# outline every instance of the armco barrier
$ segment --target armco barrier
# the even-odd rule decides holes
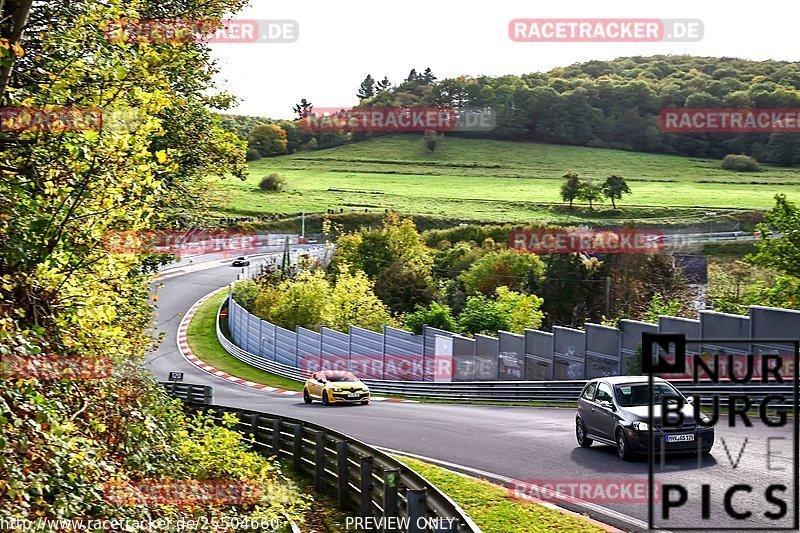
[[[170,396],[183,400],[181,401],[207,404],[211,404],[213,399],[213,387],[202,385],[187,384],[178,382],[161,382],[160,384],[167,392]]]
[[[185,408],[191,412],[203,412],[216,418],[225,413],[234,414],[239,420],[237,430],[254,437],[253,447],[261,453],[291,462],[295,472],[313,479],[316,489],[333,491],[337,495],[338,505],[342,510],[355,512],[364,517],[395,517],[408,520],[408,532],[454,532],[477,533],[482,531],[461,508],[434,485],[403,463],[371,446],[328,428],[297,419],[248,410],[185,401]]]

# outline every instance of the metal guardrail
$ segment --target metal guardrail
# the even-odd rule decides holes
[[[343,511],[353,511],[366,518],[392,517],[399,519],[390,523],[385,532],[397,532],[391,526],[402,526],[408,533],[439,532],[477,533],[482,531],[462,509],[437,487],[402,462],[375,448],[334,430],[297,419],[242,409],[189,401],[184,404],[189,412],[202,412],[219,419],[223,413],[233,414],[239,419],[238,430],[254,437],[253,447],[261,453],[291,462],[296,473],[312,478],[316,489],[333,491],[337,495],[338,505]]]
[[[213,400],[213,386],[189,384],[178,382],[160,382],[159,384],[173,397],[177,398],[185,402],[191,402],[205,404],[211,404]]]
[[[562,404],[575,404],[587,380],[531,381],[498,381],[440,382],[371,380],[364,380],[373,393],[403,396],[413,398],[425,398],[497,402],[542,402]],[[772,384],[749,383],[745,384],[725,383],[714,384],[708,383],[694,384],[689,380],[670,380],[684,395],[701,395],[701,405],[713,405],[713,394],[721,395],[720,406],[727,407],[728,394],[746,394],[755,406],[768,394],[781,394],[791,401],[793,390],[791,383]],[[222,333],[217,312],[216,330],[219,341],[228,353],[245,363],[270,373],[303,383],[309,374],[295,367],[268,360],[239,348]],[[777,404],[770,404],[777,407],[791,407],[791,403]],[[223,300],[219,310],[226,304]]]

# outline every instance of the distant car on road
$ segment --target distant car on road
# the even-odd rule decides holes
[[[324,405],[336,403],[360,403],[365,406],[370,400],[370,391],[366,384],[349,371],[321,371],[313,374],[307,379],[304,386],[303,395],[304,402],[308,404],[315,400],[321,400]]]
[[[648,453],[649,434],[648,419],[649,399],[648,380],[647,376],[616,376],[589,380],[579,397],[576,418],[576,438],[581,447],[590,447],[594,441],[615,446],[621,459],[630,460],[637,454]],[[667,381],[660,378],[654,378],[653,404],[654,426],[654,443],[658,454],[663,448],[666,453],[687,453],[696,452],[699,444],[703,453],[709,453],[714,443],[714,428],[698,424],[694,417],[693,399],[685,397]],[[682,411],[684,419],[680,427],[663,427],[661,412],[662,398],[683,399],[684,405]],[[708,423],[709,419],[701,410],[700,417],[702,422]]]
[[[240,256],[236,258],[232,261],[232,266],[236,267],[241,266],[248,266],[250,265],[250,261],[248,257],[246,256]]]

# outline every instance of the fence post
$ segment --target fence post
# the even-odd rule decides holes
[[[298,423],[294,428],[293,455],[293,467],[296,474],[300,475],[302,467],[302,449],[304,429],[302,425]]]
[[[373,466],[373,456],[365,456],[361,458],[360,465],[360,515],[364,517],[368,517],[372,515],[372,494],[373,482],[372,478]]]
[[[348,445],[346,441],[338,441],[336,445],[337,459],[338,500],[339,507],[342,511],[349,509],[349,486],[348,463],[347,457],[348,451]]]
[[[347,371],[351,371],[352,353],[352,325],[348,327],[348,358]]]
[[[426,371],[426,362],[427,340],[427,325],[423,323],[422,330],[422,372],[420,381],[426,381],[427,374]]]
[[[259,342],[258,355],[263,357],[264,356],[263,349],[263,339],[264,341],[263,332],[263,325],[264,321],[263,320],[259,318]]]
[[[176,398],[177,396],[177,382],[171,382],[170,385],[170,393],[173,398]]]
[[[276,418],[273,422],[272,449],[273,454],[276,458],[280,459],[280,444],[282,425],[282,421],[280,418]]]
[[[255,440],[258,441],[259,433],[259,422],[257,413],[252,413],[250,416],[250,430],[253,435]]]
[[[209,405],[212,403],[213,399],[213,387],[211,386],[205,386],[204,391],[204,403]]]
[[[299,326],[295,326],[295,368],[300,368],[299,359],[299,340],[300,336],[299,331]]]
[[[426,489],[408,489],[406,493],[407,499],[407,507],[409,522],[408,529],[408,533],[423,533],[427,530],[418,523],[419,519],[425,517],[426,513]]]
[[[384,470],[384,517],[398,517],[398,487],[400,476],[400,470]],[[386,521],[387,526],[384,529],[384,533],[393,533],[397,530],[388,524],[393,524],[397,521]]]
[[[384,325],[382,331],[382,357],[381,376],[381,380],[385,380],[386,356],[386,347],[387,343],[386,338],[386,330],[387,326]]]
[[[325,432],[320,431],[316,435],[315,460],[315,489],[320,492],[323,488],[323,479],[325,463],[325,444],[326,436]]]

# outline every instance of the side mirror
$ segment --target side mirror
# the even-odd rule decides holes
[[[693,404],[694,402],[694,397],[692,396],[688,396],[686,399],[687,403],[689,404]]]
[[[599,401],[599,405],[603,407],[608,409],[615,410],[615,409],[612,403],[608,401],[604,400]]]

